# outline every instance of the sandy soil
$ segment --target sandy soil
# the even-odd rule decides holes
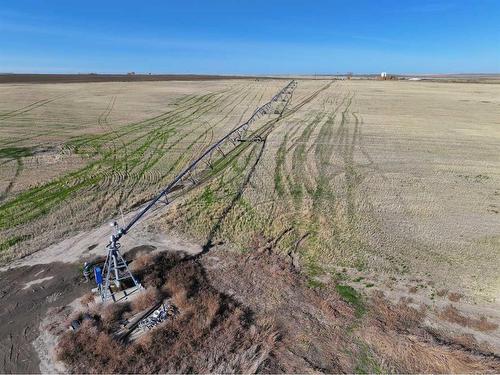
[[[83,231],[80,233],[48,247],[44,250],[10,262],[8,266],[1,267],[0,271],[5,271],[15,268],[38,265],[49,264],[55,262],[83,264],[85,260],[91,259],[106,254],[106,247],[113,229],[109,222],[89,231]],[[134,231],[127,235],[120,241],[123,247],[121,251],[125,254],[132,249],[146,244],[155,248],[157,252],[164,251],[180,251],[190,254],[196,254],[202,251],[202,246],[189,241],[174,233],[160,233],[149,230],[149,226],[162,211],[157,210],[148,216],[146,220],[134,227]],[[129,220],[137,212],[135,211],[123,217],[125,220]]]
[[[15,372],[34,373],[39,371],[39,361],[31,343],[39,336],[39,326],[49,307],[62,306],[69,303],[88,290],[88,284],[83,283],[79,274],[78,265],[53,262],[49,264],[30,266],[24,266],[0,273],[1,299],[2,308],[0,312],[0,318],[3,323],[0,327],[0,347],[1,359],[0,372],[4,373]],[[25,287],[34,280],[40,280],[41,276],[47,280]]]

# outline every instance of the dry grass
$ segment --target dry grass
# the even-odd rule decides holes
[[[401,300],[398,304],[394,305],[386,301],[382,293],[374,293],[372,304],[371,314],[378,319],[380,323],[385,328],[383,329],[403,333],[408,333],[413,328],[420,326],[425,316],[425,312],[426,308],[423,305],[420,310],[408,306],[405,300]]]
[[[132,312],[136,313],[141,311],[152,307],[156,303],[160,301],[160,294],[158,290],[154,288],[148,288],[142,292],[133,300],[131,304]]]
[[[411,335],[405,336],[397,335],[392,332],[380,331],[374,326],[365,329],[362,335],[363,339],[372,347],[377,359],[387,371],[398,373],[498,373],[500,366],[499,360],[492,357],[474,355],[462,350],[455,350],[450,347],[436,345]]]
[[[498,158],[500,85],[358,81],[335,82],[302,80],[283,119],[265,131],[266,143],[246,142],[207,175],[202,188],[196,189],[165,215],[164,223],[155,222],[158,228],[174,227],[208,245],[226,243],[243,252],[258,250],[257,257],[245,255],[206,276],[199,264],[172,257],[140,258],[133,267],[142,282],[161,297],[169,294],[183,312],[179,318],[153,333],[176,350],[169,354],[155,341],[148,344],[155,346],[154,358],[145,355],[145,339],[125,347],[141,362],[125,364],[132,371],[241,371],[245,370],[351,372],[386,370],[402,372],[491,371],[493,359],[437,343],[437,339],[421,328],[426,311],[409,308],[404,300],[394,306],[381,300],[371,308],[346,285],[327,286],[321,280],[340,267],[397,277],[404,275],[419,280],[420,285],[436,285],[491,299],[495,297],[499,266],[498,207],[500,166]],[[57,98],[27,112],[0,118],[1,150],[0,258],[3,263],[71,235],[70,231],[88,229],[145,201],[192,159],[283,86],[283,81],[254,82],[221,81],[168,85],[158,83],[124,84],[9,86],[0,92],[1,113],[49,98]],[[104,343],[117,320],[135,307],[127,306],[98,312],[101,317],[81,332],[94,333]],[[94,349],[78,332],[62,349],[70,366],[77,372]],[[492,331],[492,321],[464,317],[450,309],[443,318],[487,333]],[[121,371],[118,359],[108,352],[109,362],[90,362],[90,367],[102,371]],[[266,359],[275,342],[274,328],[284,335],[274,350],[276,361]],[[203,355],[191,364],[186,361],[197,349]],[[259,319],[254,319],[236,300],[243,301]],[[24,137],[33,124],[38,124],[32,138]],[[461,299],[461,294],[449,293],[450,301]],[[305,278],[293,272],[299,263]],[[293,266],[272,252],[294,260]],[[238,294],[233,300],[220,290]],[[144,296],[144,307],[155,298]]]
[[[472,336],[451,336],[424,328],[427,311],[424,307],[418,309],[408,306],[411,300],[403,298],[396,304],[389,303],[381,292],[374,292],[372,299],[345,293],[343,288],[311,288],[306,278],[295,271],[290,261],[270,251],[261,252],[257,251],[244,255],[215,250],[214,256],[200,261],[164,253],[154,257],[153,261],[138,271],[147,289],[142,300],[133,304],[116,304],[90,312],[94,319],[85,321],[82,328],[76,332],[63,332],[57,350],[59,359],[63,361],[71,372],[122,372],[230,373],[279,372],[294,373],[315,372],[338,373],[393,372],[404,373],[499,372],[500,360],[489,352],[489,348],[477,342]],[[132,343],[120,343],[111,337],[118,328],[117,321],[134,310],[146,308],[159,298],[169,297],[179,310],[179,314]],[[231,290],[235,297],[224,294],[223,290]],[[357,311],[362,306],[361,314]]]
[[[150,254],[143,254],[135,258],[131,264],[130,268],[133,273],[139,271],[152,263],[154,258],[154,255]]]
[[[299,108],[299,104],[326,85],[328,81],[306,82],[300,81],[287,116],[272,129],[262,152],[260,144],[250,146],[201,189],[194,192],[173,212],[166,213],[163,227],[179,229],[204,242],[228,242],[242,251],[261,246],[262,239],[280,239],[275,246],[284,253],[296,252],[306,272],[319,267],[326,271],[333,267],[349,267],[364,271],[382,272],[397,276],[403,274],[422,280],[422,285],[437,285],[492,299],[494,295],[499,259],[491,261],[500,245],[496,232],[490,230],[500,224],[500,217],[488,211],[488,204],[498,205],[497,185],[500,167],[494,146],[500,138],[495,122],[499,113],[500,86],[426,83],[417,86],[407,82],[336,82]],[[454,193],[468,198],[457,203]]]
[[[472,336],[444,337],[423,327],[422,322],[425,316],[425,309],[417,310],[401,302],[395,305],[390,303],[379,294],[374,297],[372,306],[367,320],[358,332],[360,336],[370,347],[377,361],[387,371],[401,373],[497,373],[500,369],[500,359],[488,353],[487,348],[480,346]]]
[[[441,311],[439,315],[441,319],[460,325],[464,327],[470,327],[476,330],[484,332],[493,331],[498,328],[498,324],[488,321],[487,318],[483,316],[478,319],[465,316],[461,314],[454,306],[450,304],[446,308]]]
[[[462,294],[454,292],[452,292],[448,294],[448,299],[453,302],[459,302],[460,300],[463,296]]]
[[[275,346],[276,336],[272,326],[259,326],[254,323],[249,312],[228,297],[218,292],[209,285],[200,266],[194,261],[179,262],[179,258],[164,255],[156,257],[150,272],[157,274],[147,282],[148,288],[140,302],[134,302],[132,309],[143,309],[158,298],[159,292],[153,284],[160,280],[166,282],[161,291],[169,294],[180,310],[180,314],[174,319],[166,322],[135,342],[121,345],[110,337],[115,328],[115,324],[129,308],[126,304],[110,305],[100,313],[101,319],[85,322],[78,332],[65,332],[58,345],[58,358],[65,363],[72,372],[129,373],[161,372],[190,373],[231,373],[235,372],[242,373],[257,372],[263,363],[270,360],[269,354]],[[162,270],[157,264],[169,265],[168,270]]]
[[[80,300],[80,303],[85,307],[94,302],[95,300],[95,294],[91,292],[88,292],[90,293],[86,293]]]
[[[356,298],[342,288],[331,288],[328,284],[311,289],[304,277],[296,272],[289,259],[280,257],[275,254],[253,252],[248,255],[227,254],[221,250],[213,252],[213,258],[205,261],[211,281],[220,288],[233,291],[238,299],[252,308],[257,319],[268,318],[278,328],[281,340],[275,354],[280,367],[266,368],[270,372],[282,372],[370,373],[385,372],[408,373],[499,372],[500,361],[485,344],[480,344],[472,337],[451,337],[429,330],[426,326],[428,309],[424,307],[414,308],[409,305],[414,305],[412,298],[402,298],[396,305],[387,300],[382,292],[374,291],[371,299],[361,296]],[[356,304],[362,304],[361,314],[357,313]]]
[[[150,198],[190,161],[214,140],[233,128],[242,116],[247,116],[285,84],[281,79],[258,82],[244,80],[228,81],[214,81],[174,83],[111,83],[52,85],[2,85],[0,96],[0,261],[4,263],[12,258],[28,254],[78,231],[92,228]]]
[[[272,128],[248,183],[244,183],[261,150],[261,145],[249,145],[209,178],[210,184],[196,192],[168,218],[172,225],[202,240],[225,241],[245,250],[258,234],[274,240],[287,231],[275,246],[284,252],[296,251],[308,266],[347,266],[365,270],[418,274],[438,281],[442,285],[492,298],[499,261],[491,258],[500,244],[495,230],[500,219],[490,208],[499,205],[497,191],[499,171],[496,148],[500,135],[495,122],[499,115],[500,85],[359,81],[334,82],[301,80],[285,117]],[[3,262],[41,248],[70,234],[66,222],[71,221],[73,230],[88,229],[150,197],[199,152],[249,114],[283,85],[284,81],[219,81],[171,83],[109,83],[53,85],[3,85],[0,97],[2,114],[40,101],[26,112],[1,118],[0,175],[5,196],[0,205],[0,249]],[[32,138],[23,136],[36,123]],[[455,195],[467,196],[457,204]]]

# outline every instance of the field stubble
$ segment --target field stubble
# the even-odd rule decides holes
[[[334,82],[297,110],[290,110],[268,135],[265,143],[248,149],[229,165],[223,175],[217,176],[181,203],[173,213],[166,213],[166,221],[202,240],[210,233],[211,243],[227,242],[241,249],[248,249],[248,245],[260,237],[274,243],[278,249],[300,259],[310,275],[315,276],[348,267],[361,273],[375,270],[381,274],[433,281],[437,287],[455,288],[469,295],[493,301],[498,295],[499,239],[497,230],[500,217],[493,209],[499,205],[498,181],[500,161],[495,150],[500,144],[500,134],[494,122],[499,112],[495,98],[497,86],[486,85],[479,90],[463,85],[461,92],[452,84],[422,84],[367,82]],[[301,82],[291,104],[291,109],[327,82]],[[465,97],[469,98],[466,107],[461,106]],[[230,200],[238,194],[237,202]]]
[[[418,307],[419,298],[431,303],[448,295],[440,290],[452,290],[468,299],[498,303],[500,251],[499,223],[500,173],[499,87],[495,85],[401,82],[301,80],[281,119],[274,117],[256,123],[249,135],[261,135],[264,142],[243,142],[203,177],[200,187],[189,192],[159,219],[147,223],[151,229],[187,234],[203,243],[205,252],[221,244],[244,253],[265,252],[280,253],[307,276],[308,288],[322,290],[333,280],[340,295],[352,305],[358,300],[353,286],[375,291],[382,289],[397,298],[397,288],[407,284]],[[167,83],[128,83],[3,86],[0,114],[0,173],[2,177],[0,209],[0,253],[2,264],[36,251],[77,231],[88,229],[139,206],[166,184],[177,172],[215,140],[223,136],[287,83],[278,80],[252,81],[230,81]],[[471,328],[498,327],[487,318],[463,317],[453,306],[442,310],[442,319]],[[365,364],[373,370],[372,356],[398,357],[395,339],[371,353]],[[380,326],[371,323],[357,338],[375,348]],[[418,344],[412,348],[419,353],[442,355]],[[408,356],[400,369],[416,369]],[[498,328],[491,328],[487,333],[498,342]],[[269,306],[279,302],[280,296],[269,295]],[[467,365],[460,359],[457,369]],[[251,305],[251,295],[243,299]],[[364,344],[352,349],[362,350]]]
[[[491,300],[497,297],[500,240],[498,233],[500,202],[498,149],[500,138],[497,122],[499,111],[497,85],[355,81],[301,81],[281,119],[258,123],[252,131],[265,137],[264,143],[247,143],[219,164],[199,188],[184,198],[174,210],[165,212],[165,223],[211,244],[223,241],[243,250],[259,237],[274,242],[277,248],[297,258],[312,276],[346,267],[362,272],[369,271],[434,279],[440,286],[457,288]],[[110,83],[51,85],[4,85],[0,114],[2,191],[0,207],[0,246],[3,262],[36,251],[76,231],[85,230],[142,204],[169,181],[181,168],[238,123],[283,86],[284,80],[246,81],[242,80],[174,83]]]

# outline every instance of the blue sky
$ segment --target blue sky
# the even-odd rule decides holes
[[[442,73],[483,72],[500,73],[500,0],[422,0],[280,1],[243,0],[223,1],[130,1],[92,0],[82,1],[0,0],[0,72],[70,73],[85,72],[116,73],[132,71],[148,73],[294,74],[324,74],[341,72],[370,73],[385,71],[396,73]]]

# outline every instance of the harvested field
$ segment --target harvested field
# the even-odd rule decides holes
[[[125,84],[45,85],[29,86],[12,86],[12,93],[1,100],[3,105],[20,105],[17,109],[2,108],[0,118],[2,169],[2,201],[0,208],[1,257],[4,261],[35,251],[78,230],[91,228],[102,222],[144,202],[160,189],[190,160],[210,144],[266,100],[280,87],[282,81],[270,81],[266,83],[242,81],[211,81],[207,83],[166,84],[154,83],[142,88]]]
[[[172,223],[208,243],[228,242],[244,250],[255,238],[277,241],[276,246],[284,253],[294,253],[310,276],[333,273],[343,266],[362,273],[376,270],[380,275],[405,276],[434,282],[436,286],[465,290],[468,294],[492,301],[498,296],[500,238],[498,234],[500,197],[499,184],[500,160],[496,152],[500,145],[500,131],[497,125],[500,113],[499,86],[361,81],[323,82],[309,81],[300,83],[292,104],[299,108],[290,111],[262,143],[249,147],[227,171],[184,201],[174,212],[166,213],[166,223]]]
[[[189,339],[203,335],[203,351],[217,359],[210,363],[179,360],[192,352],[179,350],[163,364],[146,356],[139,362],[123,368],[117,357],[91,365],[95,371],[143,371],[150,364],[150,371],[381,372],[498,372],[500,348],[500,234],[500,86],[495,84],[350,80],[303,80],[299,80],[291,101],[280,118],[269,116],[253,124],[249,135],[261,137],[262,142],[240,142],[203,175],[196,187],[176,195],[173,205],[145,219],[141,232],[186,238],[199,245],[202,251],[176,270],[186,277],[178,282],[181,293],[195,279],[202,285],[185,305],[194,311],[157,334],[177,346],[194,345]],[[58,247],[52,260],[62,260],[71,252],[71,260],[103,252],[105,230],[95,230],[111,219],[127,219],[211,144],[241,123],[285,85],[287,80],[231,80],[41,84],[3,84],[0,93],[0,260],[2,265],[37,266],[49,244]],[[171,268],[143,271],[150,264],[163,264],[151,256],[133,266],[143,282],[173,295],[168,286]],[[83,334],[77,341],[68,339],[62,357],[72,371],[82,372],[81,354],[93,352]],[[32,289],[55,281],[30,275],[23,284]],[[220,339],[234,349],[230,353],[221,348],[216,358],[210,345]],[[197,323],[201,331],[184,336],[180,327]],[[106,329],[97,325],[85,328],[108,340]],[[16,368],[11,358],[5,357],[2,372]],[[144,348],[138,343],[125,349],[134,356]],[[75,298],[71,287],[61,303],[65,304]],[[18,267],[0,274],[8,281]],[[195,320],[212,308],[218,311],[199,321]],[[48,306],[44,303],[37,314],[43,315]],[[98,232],[101,238],[81,238]],[[196,311],[207,302],[208,310]],[[17,367],[32,372],[34,367]]]
[[[162,75],[156,74],[154,75],[148,74],[64,74],[0,74],[0,83],[23,83],[27,84],[36,83],[76,83],[99,82],[135,82],[150,81],[154,82],[161,81],[201,81],[223,79],[240,79],[245,77],[232,76],[202,75],[191,74],[193,75],[167,74]]]

